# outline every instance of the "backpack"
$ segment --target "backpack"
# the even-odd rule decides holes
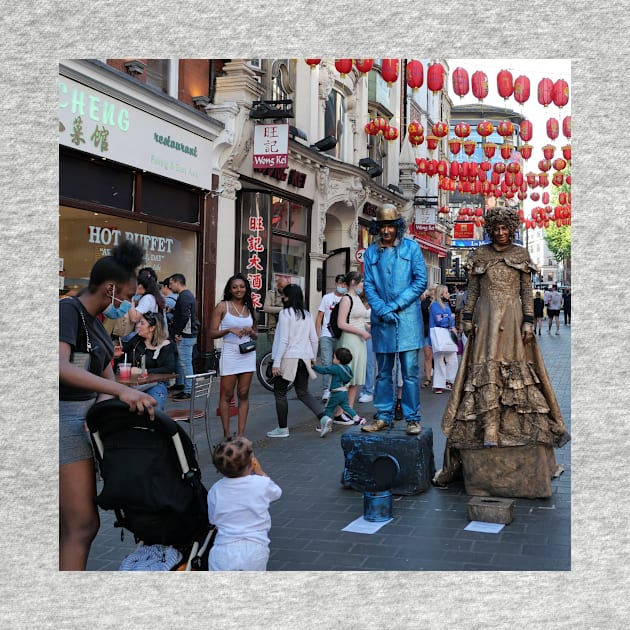
[[[338,323],[340,301],[336,303],[331,312],[328,325],[328,328],[331,334],[335,339],[339,339],[343,331],[339,328]],[[351,297],[350,308],[348,312],[347,323],[349,323],[350,315],[352,308],[353,301]]]

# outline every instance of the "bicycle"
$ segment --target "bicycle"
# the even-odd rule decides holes
[[[259,381],[263,387],[269,391],[274,391],[273,382],[273,377],[268,377],[267,373],[271,374],[272,361],[272,353],[268,352],[261,357],[257,362],[256,367],[256,374]],[[293,383],[290,383],[288,387],[287,391],[293,387]]]

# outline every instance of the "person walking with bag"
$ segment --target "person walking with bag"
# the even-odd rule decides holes
[[[456,376],[458,367],[457,356],[457,346],[451,337],[451,333],[456,336],[456,321],[449,304],[449,291],[445,285],[438,285],[435,289],[435,299],[432,303],[429,310],[429,340],[433,353],[433,391],[437,394],[442,394],[444,388],[451,390]],[[454,349],[448,350],[442,348],[454,346]]]
[[[220,360],[220,396],[219,407],[224,436],[226,438],[230,436],[229,419],[229,408],[236,387],[238,402],[237,436],[244,436],[249,408],[249,392],[253,375],[256,369],[256,345],[257,331],[256,314],[252,300],[250,283],[243,274],[239,273],[231,277],[226,284],[222,301],[217,304],[212,314],[209,334],[212,339],[222,338],[223,342]]]
[[[313,320],[309,312],[305,309],[302,289],[298,285],[290,284],[284,287],[284,308],[278,315],[278,321],[272,349],[273,364],[272,371],[278,427],[268,432],[267,436],[273,438],[289,438],[287,390],[289,385],[293,381],[298,399],[304,404],[321,420],[324,414],[321,404],[308,390],[308,379],[317,377],[312,369],[317,355],[318,340]]]

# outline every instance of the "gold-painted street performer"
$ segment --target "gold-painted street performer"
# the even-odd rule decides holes
[[[427,276],[424,260],[419,245],[412,239],[404,238],[405,222],[394,205],[386,204],[377,211],[376,219],[370,229],[372,234],[378,234],[378,238],[366,251],[364,261],[364,289],[367,300],[371,307],[371,329],[373,348],[376,354],[377,372],[374,400],[374,405],[377,411],[377,420],[361,427],[362,431],[372,432],[379,431],[391,426],[394,418],[396,405],[392,375],[395,359],[398,354],[403,382],[401,404],[404,419],[407,423],[406,432],[409,436],[422,433],[418,376],[418,352],[424,345],[423,323],[421,310],[420,297],[426,288]]]
[[[570,439],[534,334],[534,316],[531,274],[537,270],[526,249],[512,242],[519,223],[518,214],[500,202],[486,213],[485,228],[492,242],[472,252],[466,264],[469,281],[463,315],[463,329],[468,338],[453,389],[442,419],[442,429],[447,438],[443,467],[434,478],[435,485],[445,485],[458,476],[462,467],[468,494],[526,497],[534,498],[551,495],[551,480],[563,471],[556,462],[553,450],[566,444]]]

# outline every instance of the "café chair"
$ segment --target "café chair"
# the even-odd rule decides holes
[[[192,379],[192,386],[189,409],[169,410],[168,415],[174,420],[188,423],[190,439],[197,449],[194,437],[194,421],[204,419],[207,440],[211,453],[213,448],[210,424],[210,397],[213,381],[216,376],[216,371],[209,371],[201,374],[186,375],[186,379]]]

